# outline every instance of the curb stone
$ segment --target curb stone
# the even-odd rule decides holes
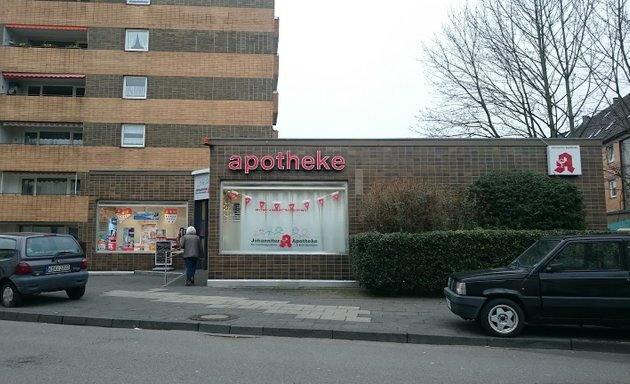
[[[14,312],[0,309],[0,320],[57,324],[80,326],[91,326],[109,328],[186,331],[205,333],[209,334],[288,337],[387,342],[416,344],[482,346],[506,348],[569,350],[626,354],[630,354],[630,342],[573,339],[513,338],[508,339],[485,337],[448,336],[406,333],[348,331],[315,329],[233,326],[206,322],[154,321],[126,319],[112,319],[92,317],[54,315]]]

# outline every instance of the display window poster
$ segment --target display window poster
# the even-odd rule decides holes
[[[179,227],[188,227],[188,214],[187,202],[172,202],[145,204],[130,203],[100,203],[97,208],[97,231],[96,252],[127,252],[146,253],[155,252],[156,241],[173,240],[177,237]]]
[[[222,216],[220,238],[222,253],[267,254],[300,254],[305,253],[346,254],[348,237],[347,218],[347,183],[280,183],[262,186],[224,183],[222,187]]]

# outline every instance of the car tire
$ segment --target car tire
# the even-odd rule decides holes
[[[69,298],[73,300],[77,300],[84,296],[85,290],[85,286],[81,286],[83,287],[79,287],[66,289],[66,293]]]
[[[8,307],[18,307],[22,305],[23,300],[22,295],[17,289],[13,283],[9,282],[5,282],[0,289],[0,300],[3,306]]]
[[[505,298],[496,298],[488,301],[484,306],[481,311],[479,318],[480,323],[484,330],[493,336],[502,337],[514,337],[521,333],[525,325],[525,315],[520,305],[512,300]]]

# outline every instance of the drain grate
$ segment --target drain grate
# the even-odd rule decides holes
[[[224,321],[236,319],[237,317],[232,315],[226,314],[203,314],[199,315],[195,315],[190,317],[191,320],[198,321]]]

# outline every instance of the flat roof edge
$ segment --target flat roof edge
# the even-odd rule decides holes
[[[590,139],[580,138],[576,139],[560,138],[546,139],[530,138],[501,138],[491,139],[473,138],[469,139],[435,138],[401,139],[309,139],[253,138],[204,138],[204,144],[208,146],[258,146],[262,145],[271,146],[326,146],[349,147],[381,147],[385,146],[398,147],[423,147],[430,146],[434,147],[471,146],[480,146],[484,147],[497,146],[539,146],[544,147],[552,145],[573,145],[602,147],[602,139]]]

